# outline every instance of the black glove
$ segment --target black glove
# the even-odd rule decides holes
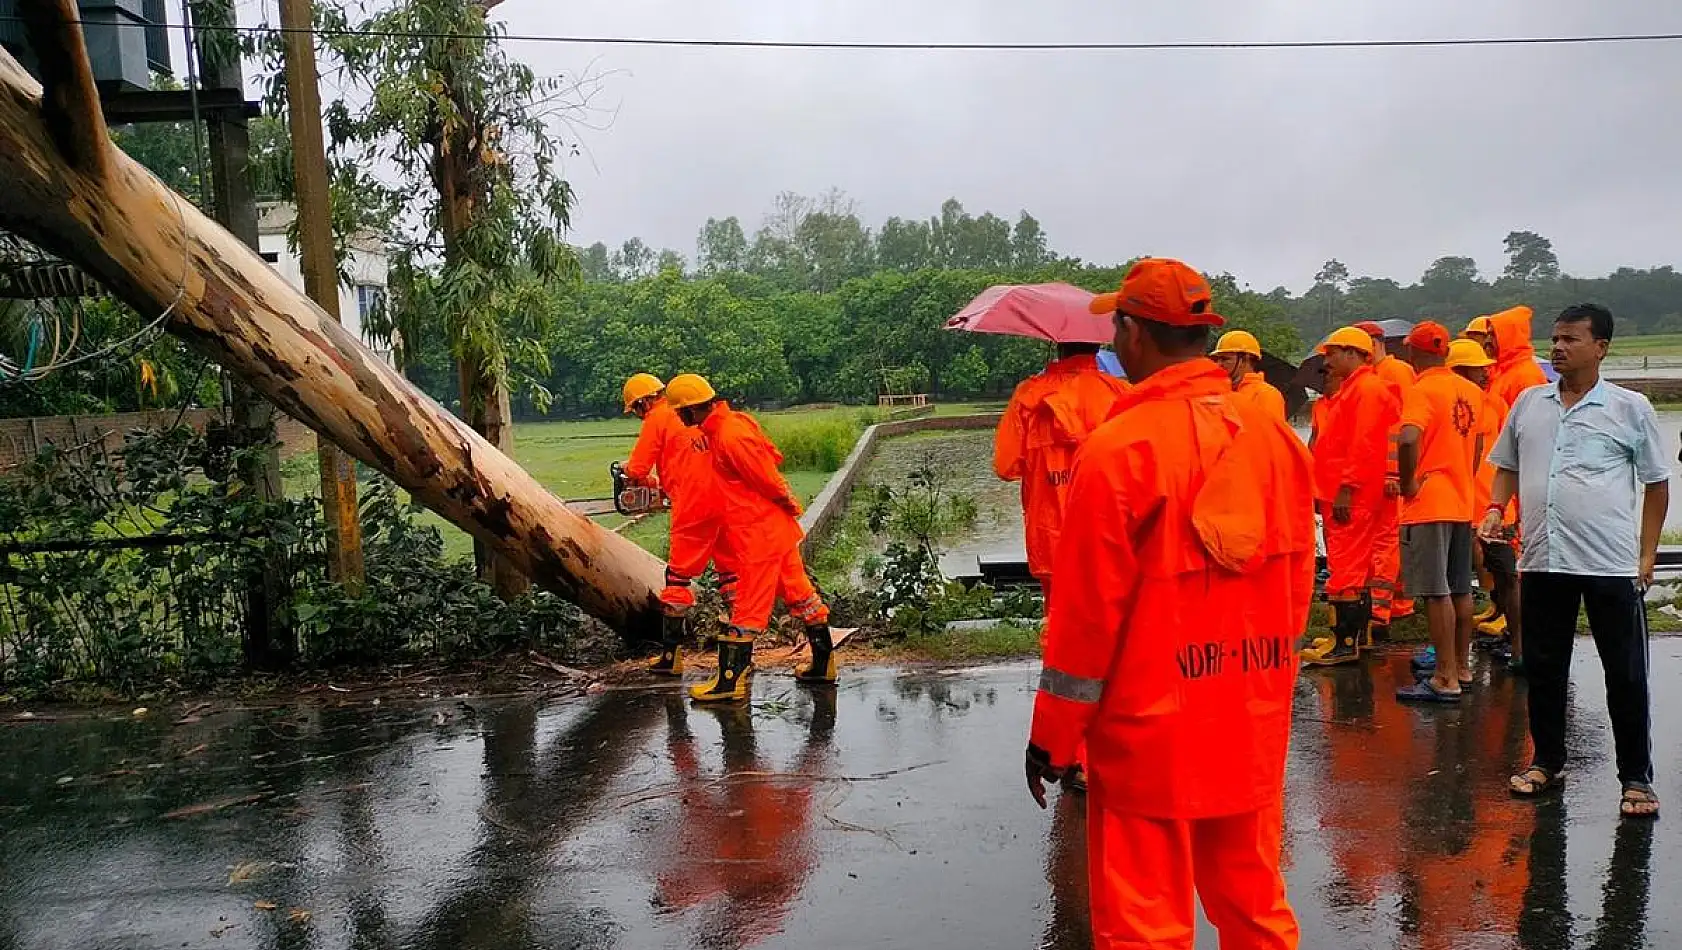
[[[1047,807],[1044,784],[1047,781],[1055,783],[1062,779],[1064,769],[1053,767],[1049,754],[1044,750],[1031,743],[1026,748],[1026,776],[1028,789],[1035,802],[1043,809]]]

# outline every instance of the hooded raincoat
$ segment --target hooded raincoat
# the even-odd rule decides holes
[[[1110,417],[1118,400],[1129,388],[1126,382],[1101,372],[1094,355],[1078,355],[1050,363],[1043,372],[1019,384],[999,423],[994,446],[994,471],[1001,480],[1020,482],[1029,572],[1043,583],[1050,581],[1065,511],[1069,474],[1076,450],[1097,427]]]
[[[1228,377],[1202,358],[1154,373],[1123,399],[1118,415],[1094,434],[1077,457],[1069,501],[1083,513],[1062,532],[1058,586],[1052,597],[1044,669],[1035,705],[1031,741],[1064,766],[1084,739],[1090,778],[1088,841],[1095,946],[1192,946],[1195,925],[1194,892],[1223,934],[1268,934],[1268,947],[1295,948],[1298,931],[1279,872],[1283,777],[1296,668],[1295,641],[1306,625],[1314,578],[1313,465],[1300,441],[1284,423],[1233,397]]]
[[[1532,387],[1545,384],[1548,380],[1536,360],[1534,347],[1531,341],[1533,310],[1527,306],[1519,306],[1490,316],[1497,350],[1496,363],[1492,370],[1489,392],[1510,407],[1516,404],[1518,395]]]

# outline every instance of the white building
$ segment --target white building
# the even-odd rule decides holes
[[[350,240],[349,259],[342,264],[349,281],[342,281],[339,288],[339,314],[342,325],[389,363],[392,357],[391,340],[367,331],[371,315],[385,307],[387,297],[388,255],[383,239],[377,234],[365,230]],[[274,266],[288,282],[301,291],[304,287],[300,257],[290,244],[288,234],[296,214],[294,205],[282,202],[264,202],[259,204],[259,249],[264,260]]]

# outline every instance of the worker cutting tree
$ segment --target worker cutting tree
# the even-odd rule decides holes
[[[1082,448],[1073,469],[1067,521],[1059,544],[1042,673],[1025,760],[1029,792],[1044,807],[1044,781],[1060,779],[1086,743],[1092,796],[1087,827],[1094,944],[1100,947],[1192,948],[1198,898],[1227,946],[1296,948],[1300,934],[1280,874],[1283,778],[1295,668],[1292,645],[1306,624],[1314,573],[1312,462],[1287,425],[1233,396],[1230,377],[1205,357],[1209,328],[1221,326],[1207,281],[1178,260],[1145,259],[1131,267],[1118,292],[1096,297],[1092,311],[1113,315],[1116,351],[1135,386]]]
[[[692,581],[705,570],[709,562],[717,561],[720,591],[727,604],[733,600],[737,577],[724,566],[730,559],[721,549],[723,521],[714,466],[705,435],[685,426],[665,397],[665,385],[652,374],[640,373],[628,378],[622,392],[625,411],[641,419],[640,434],[622,471],[630,483],[662,491],[671,503],[668,558],[664,586],[659,595],[663,613],[662,650],[649,669],[659,675],[681,676],[684,668],[682,654],[687,618],[695,604]]]
[[[802,508],[779,470],[783,456],[751,416],[731,408],[702,376],[682,373],[667,383],[666,400],[686,425],[704,434],[710,450],[722,520],[722,541],[739,579],[727,632],[717,638],[718,668],[712,680],[692,688],[689,695],[697,702],[734,702],[748,699],[755,639],[767,630],[776,600],[781,597],[791,615],[803,622],[812,662],[795,670],[798,682],[819,685],[834,684],[837,673],[828,609],[807,574],[799,549],[803,533],[798,521]]]
[[[1334,331],[1320,347],[1328,377],[1336,381],[1336,395],[1325,399],[1324,426],[1315,432],[1314,453],[1317,487],[1330,496],[1329,515],[1323,526],[1329,577],[1324,588],[1335,613],[1330,637],[1318,639],[1302,652],[1303,661],[1311,665],[1336,665],[1357,661],[1362,647],[1370,644],[1375,602],[1386,607],[1393,588],[1376,570],[1383,533],[1395,529],[1399,488],[1390,478],[1390,431],[1398,425],[1402,408],[1394,390],[1377,375],[1372,363],[1374,345],[1369,334],[1352,326]]]

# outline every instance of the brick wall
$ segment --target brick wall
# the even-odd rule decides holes
[[[16,419],[0,419],[0,472],[32,457],[48,443],[71,448],[102,438],[109,450],[120,448],[126,433],[138,429],[156,429],[168,427],[175,422],[178,413],[175,409],[105,415],[40,417]],[[315,449],[314,434],[301,422],[280,414],[275,422],[282,460]],[[181,422],[202,432],[208,423],[221,419],[221,409],[191,409],[181,415]]]

